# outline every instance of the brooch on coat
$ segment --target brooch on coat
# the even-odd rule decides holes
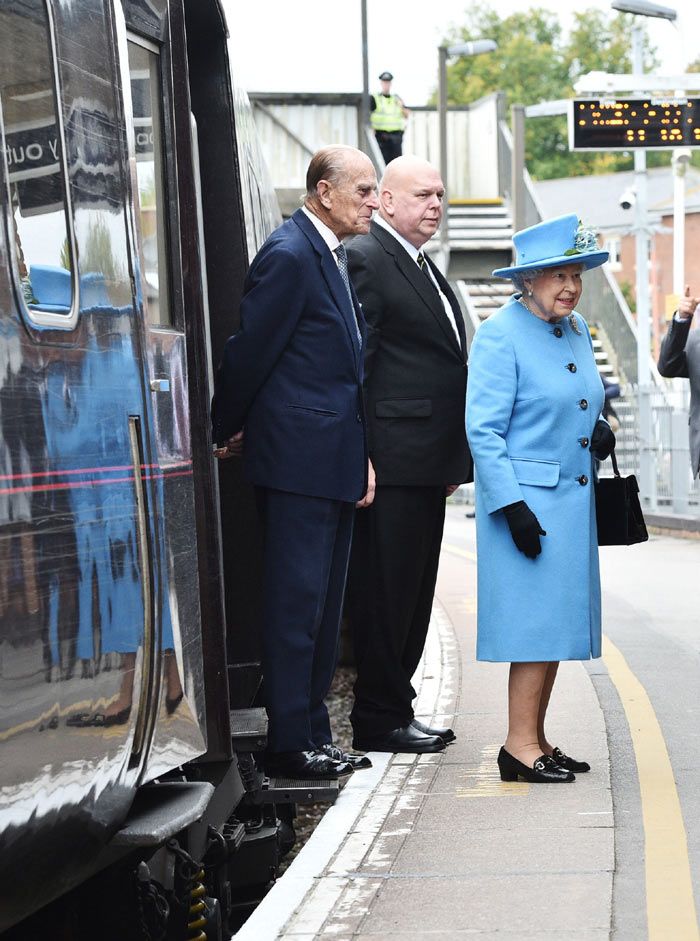
[[[574,313],[571,313],[568,318],[571,327],[574,333],[580,336],[582,335]]]

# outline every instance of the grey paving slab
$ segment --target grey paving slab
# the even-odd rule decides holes
[[[398,853],[392,874],[410,875],[419,873],[426,877],[455,874],[469,875],[490,874],[508,877],[512,874],[540,872],[545,873],[565,873],[612,871],[614,867],[614,843],[612,829],[572,828],[543,828],[531,829],[520,827],[511,829],[501,829],[488,838],[484,833],[469,841],[465,852],[464,834],[451,831],[424,832],[419,839],[408,839]]]
[[[362,933],[383,936],[402,931],[406,933],[427,925],[434,931],[493,931],[495,921],[501,931],[515,933],[541,926],[546,912],[545,933],[549,933],[551,925],[575,924],[578,930],[609,930],[609,909],[600,901],[610,897],[612,876],[608,873],[577,873],[568,875],[526,874],[510,874],[507,879],[496,876],[476,876],[472,879],[459,878],[424,880],[412,878],[387,880],[377,894],[369,914],[362,925]]]
[[[320,937],[327,938],[333,937],[338,941],[375,941],[379,938],[392,939],[401,939],[401,941],[465,941],[476,938],[481,941],[539,941],[553,933],[547,926],[544,930],[540,929],[534,931],[519,929],[515,931],[477,932],[472,929],[458,930],[450,930],[440,929],[406,933],[405,931],[395,932],[383,930],[381,935],[363,932],[359,934],[340,938],[336,935],[323,933]],[[610,935],[607,929],[601,930],[586,930],[569,933],[568,937],[575,941],[609,941]],[[644,935],[637,935],[634,941],[639,941]]]

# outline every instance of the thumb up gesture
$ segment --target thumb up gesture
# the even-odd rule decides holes
[[[684,295],[679,302],[678,315],[681,318],[688,319],[692,317],[699,303],[700,305],[700,298],[696,297],[690,295],[690,286],[686,284]]]

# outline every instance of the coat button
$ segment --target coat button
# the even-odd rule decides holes
[[[585,475],[581,475],[575,479],[577,479],[577,480],[581,486],[585,486],[588,482],[588,477]]]
[[[361,414],[359,413],[357,413],[356,418],[357,422],[361,423],[362,419]]]
[[[557,326],[557,327],[554,328],[553,332],[555,337],[560,338],[563,336],[563,332],[561,328]]]
[[[577,370],[575,363],[568,363],[566,367],[571,373],[575,373]]]
[[[579,403],[579,406],[582,410],[586,410],[588,407],[588,403],[586,399],[582,399]]]
[[[589,439],[587,437],[583,437],[579,439],[579,440],[581,447],[584,448],[588,447],[589,443]]]

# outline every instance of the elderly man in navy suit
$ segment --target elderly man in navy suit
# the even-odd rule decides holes
[[[349,280],[343,237],[366,233],[378,204],[376,175],[369,159],[355,148],[336,146],[319,150],[309,163],[305,205],[271,235],[252,262],[245,284],[239,331],[227,341],[217,379],[213,410],[214,438],[220,460],[242,452],[245,476],[255,487],[264,529],[263,675],[269,724],[266,769],[269,774],[297,777],[336,777],[371,764],[366,757],[346,754],[333,745],[325,699],[335,670],[340,616],[351,541],[355,505],[368,507],[374,496],[374,477],[367,453],[362,391],[365,327],[360,306]]]

